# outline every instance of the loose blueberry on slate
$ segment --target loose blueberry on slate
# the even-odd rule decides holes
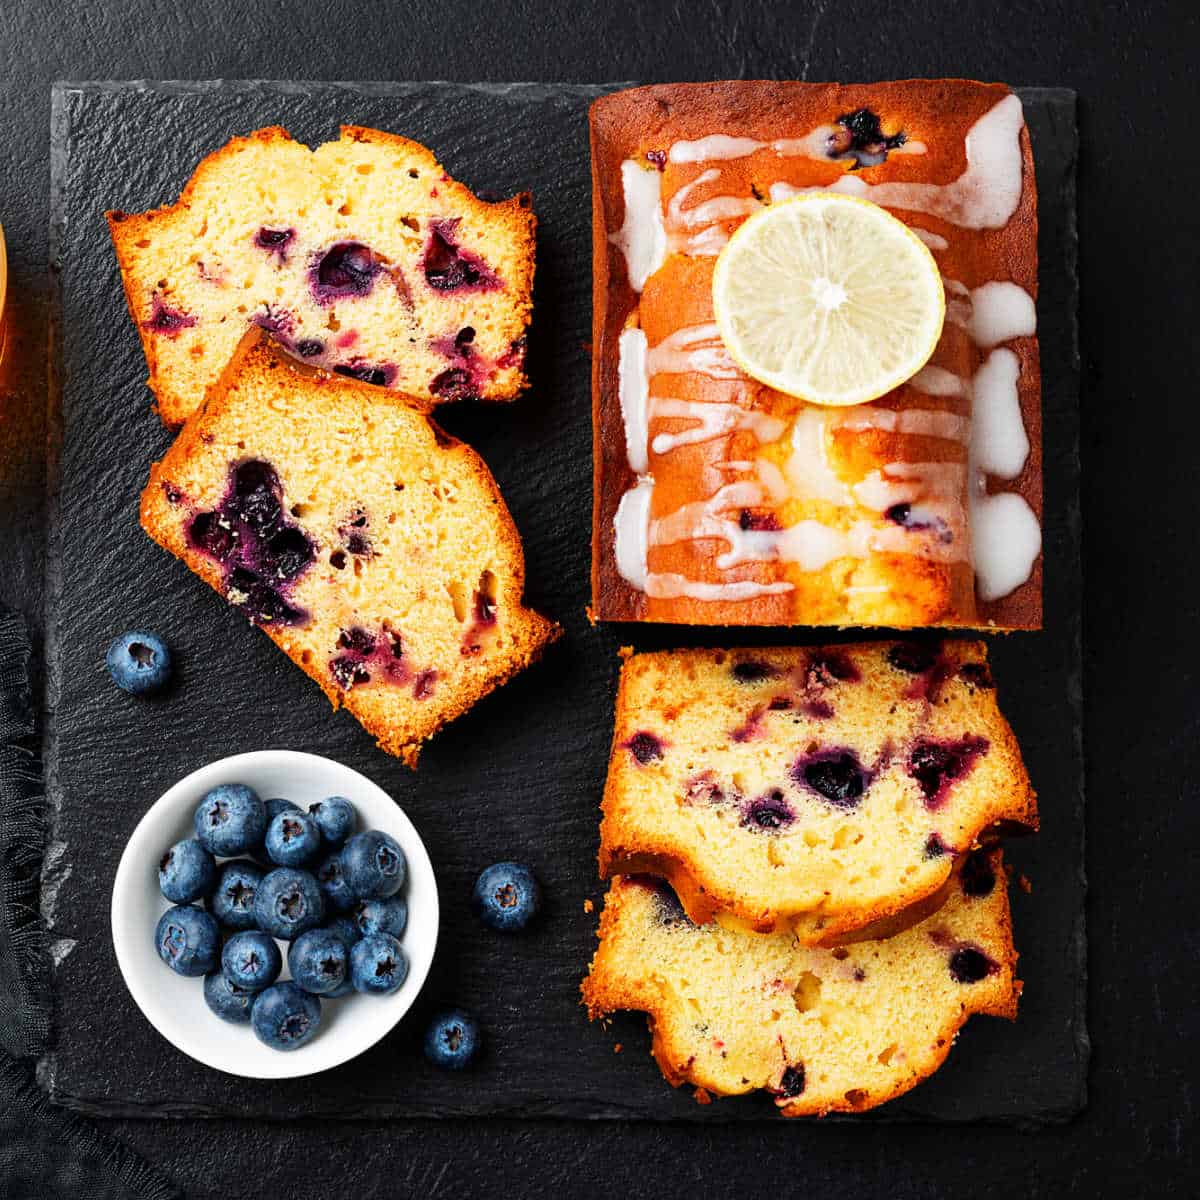
[[[341,987],[348,979],[350,954],[344,939],[331,930],[314,929],[303,934],[292,943],[288,951],[288,965],[293,981],[306,991],[318,995],[328,995]]]
[[[231,1023],[248,1024],[251,1019],[251,1012],[256,994],[231,983],[221,971],[215,971],[204,976],[203,990],[206,1003],[211,1011],[220,1018]]]
[[[408,962],[399,942],[392,936],[381,933],[372,933],[365,936],[354,945],[350,952],[351,979],[356,990],[362,993],[380,995],[391,994],[401,987],[408,974]]]
[[[242,784],[225,784],[212,789],[197,806],[194,817],[195,835],[203,847],[218,857],[227,857],[253,850],[262,843],[266,829],[266,809],[262,801],[252,789]]]
[[[494,929],[508,932],[522,930],[541,908],[541,889],[529,866],[514,862],[501,862],[486,868],[477,879],[472,896],[472,908],[484,923]]]
[[[374,900],[359,902],[354,912],[354,919],[360,935],[366,935],[372,933],[384,933],[396,938],[402,937],[406,929],[408,913],[407,905],[403,898],[395,896],[382,900]]]
[[[435,1065],[446,1069],[457,1070],[465,1069],[478,1055],[482,1041],[480,1029],[474,1017],[460,1009],[448,1009],[435,1015],[428,1026],[424,1040],[424,1052],[428,1060]]]
[[[332,847],[341,847],[353,832],[356,820],[355,810],[346,798],[339,796],[331,796],[309,806],[309,814],[315,821],[325,842]]]
[[[198,907],[188,906],[175,906],[164,913],[158,922],[155,933],[155,943],[159,956],[171,969],[184,976],[200,976],[212,971],[217,964],[219,949],[219,930],[213,917]]]
[[[170,653],[165,643],[154,634],[143,632],[128,632],[115,639],[109,647],[106,656],[106,664],[114,682],[119,687],[132,694],[141,695],[159,690],[169,681],[172,665]]]
[[[324,916],[324,905],[322,895],[316,880],[309,872],[293,868],[279,868],[265,875],[257,889],[254,904],[254,919],[258,928],[274,937],[289,941],[310,929],[320,926]]]
[[[404,884],[407,870],[404,852],[394,838],[380,831],[371,831],[357,834],[350,838],[342,853],[342,869],[347,885],[358,899],[381,899],[395,894]]]
[[[270,823],[265,834],[265,848],[270,859],[279,866],[296,867],[305,865],[315,858],[321,847],[321,834],[315,821],[308,813],[287,811],[280,813]]]
[[[217,869],[214,857],[196,841],[189,839],[177,843],[168,850],[159,861],[158,873],[160,889],[166,898],[176,904],[188,904],[211,894],[216,884]]]
[[[258,930],[247,930],[236,933],[226,942],[221,955],[222,970],[229,982],[248,991],[257,992],[274,983],[282,968],[282,957],[274,940],[266,934]]]
[[[342,939],[348,950],[361,938],[362,933],[353,914],[343,912],[327,921],[325,929]]]
[[[321,1019],[320,1000],[290,981],[285,981],[271,986],[259,994],[252,1008],[252,1027],[257,1037],[269,1047],[283,1051],[295,1050],[306,1044],[318,1031]]]
[[[255,925],[254,903],[257,890],[264,877],[264,871],[256,864],[247,860],[233,860],[218,866],[216,886],[209,901],[209,906],[214,917],[223,927],[238,930],[252,929]]]

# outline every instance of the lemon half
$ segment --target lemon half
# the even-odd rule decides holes
[[[823,406],[845,406],[869,402],[901,385],[925,365],[940,338],[945,314],[945,295],[938,267],[926,245],[902,222],[874,203],[840,193],[812,192],[763,208],[738,227],[718,258],[712,280],[716,323],[731,357],[745,373],[776,390]]]

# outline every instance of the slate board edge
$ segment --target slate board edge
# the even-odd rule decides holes
[[[220,88],[235,92],[269,91],[310,95],[342,91],[368,96],[402,96],[412,91],[451,90],[517,98],[591,98],[630,84],[455,83],[448,81],[373,83],[319,81],[217,80],[199,82],[171,81],[62,82],[53,87],[51,129],[58,133],[67,119],[65,96],[73,92],[160,92],[164,94],[201,94]],[[58,470],[57,447],[61,445],[61,367],[57,335],[52,342],[47,581],[46,698],[46,778],[51,807],[42,911],[52,917],[57,884],[54,863],[64,847],[55,840],[56,819],[63,799],[57,773],[53,718],[62,678],[57,618],[62,579],[57,516]],[[39,1080],[58,1103],[92,1115],[164,1116],[226,1116],[232,1114],[208,1107],[201,1110],[157,1106],[152,1110],[123,1104],[112,1106],[65,1094],[55,1087],[53,1050],[39,1065]],[[50,256],[57,326],[62,300],[58,266],[65,220],[61,141],[51,136]],[[1084,922],[1086,883],[1081,859],[1079,878],[1083,892],[1074,931],[1080,969],[1078,983],[1081,999],[1073,1017],[1076,1050],[1083,1067],[1081,1106],[1086,1103],[1086,1066],[1091,1049],[1086,1028],[1086,930]],[[631,1119],[673,1122],[687,1117],[673,1114],[657,1117],[616,1105],[593,1105],[589,1112],[574,1112],[571,1105],[559,1103],[542,1115],[526,1105],[515,1111],[499,1106],[487,1113],[495,1117]],[[1033,1117],[974,1117],[961,1120],[901,1113],[894,1109],[870,1116],[839,1119],[997,1124],[1034,1128],[1071,1119],[1078,1111],[1044,1111]],[[1072,622],[1077,668],[1067,682],[1078,718],[1074,732],[1076,754],[1082,767],[1081,613]],[[1078,282],[1075,272],[1078,246],[1069,242],[1066,267],[1076,303],[1070,314],[1072,362],[1078,384]],[[1073,161],[1063,189],[1068,239],[1076,233],[1075,165]],[[1064,88],[1017,88],[1019,95],[1032,101],[1074,101],[1075,92]],[[415,1106],[405,1108],[405,1116],[451,1117],[478,1113],[478,1108],[457,1113],[448,1105],[426,1114]],[[1068,515],[1074,546],[1080,546],[1081,521],[1077,490]],[[395,1108],[365,1108],[352,1119],[397,1115]],[[766,1114],[729,1112],[729,1121],[762,1120]],[[1081,772],[1078,795],[1084,800],[1084,779]],[[1079,829],[1081,851],[1085,854],[1084,829]],[[1078,440],[1073,456],[1078,471]]]

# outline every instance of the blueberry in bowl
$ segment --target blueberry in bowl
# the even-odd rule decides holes
[[[198,976],[206,974],[216,966],[219,954],[219,930],[216,922],[210,914],[195,906],[182,905],[170,908],[161,916],[155,930],[155,943],[160,959],[176,973],[186,976]]]
[[[350,801],[340,796],[331,796],[309,806],[309,814],[315,821],[326,844],[332,847],[341,847],[353,833],[356,822],[356,813]]]
[[[314,873],[325,900],[327,910],[345,914],[356,906],[357,899],[345,880],[340,852],[333,849],[316,867]]]
[[[354,915],[350,913],[340,913],[327,921],[324,928],[342,939],[348,950],[363,936]]]
[[[387,833],[377,830],[372,830],[351,836],[342,853],[342,869],[347,884],[354,895],[360,899],[381,899],[393,895],[403,887],[407,872],[406,857],[398,842]]]
[[[265,849],[270,860],[277,865],[289,867],[298,867],[306,865],[316,857],[322,845],[321,833],[315,820],[308,813],[285,811],[276,815],[267,828],[265,838]]]
[[[303,933],[320,925],[324,917],[324,902],[318,883],[313,875],[300,869],[281,867],[268,873],[257,888],[254,904],[254,920],[258,928],[273,937],[290,941]]]
[[[159,860],[158,871],[159,887],[164,897],[176,904],[188,904],[211,895],[216,885],[217,867],[213,856],[195,840],[189,839],[176,843]]]
[[[258,887],[265,875],[264,869],[249,860],[231,860],[219,865],[215,885],[208,902],[211,913],[222,927],[233,930],[247,930],[255,927],[254,901]]]
[[[350,954],[351,979],[355,990],[361,993],[376,995],[388,995],[401,988],[408,974],[408,961],[398,940],[388,934],[372,933],[364,936],[352,948]]]
[[[350,952],[342,937],[329,929],[316,929],[306,932],[292,942],[288,951],[288,964],[293,982],[306,991],[316,995],[327,995],[339,989],[348,979],[350,972]]]
[[[531,869],[525,864],[507,861],[494,864],[483,871],[478,878],[473,890],[471,902],[473,910],[487,927],[504,932],[514,932],[524,929],[541,908],[541,888]]]
[[[218,970],[205,975],[203,986],[204,999],[210,1011],[223,1020],[237,1024],[249,1024],[256,993],[245,989],[229,981],[223,971]]]
[[[266,830],[266,808],[255,791],[243,784],[223,784],[209,791],[196,808],[193,821],[195,836],[202,846],[215,856],[228,857],[254,850],[262,844]]]
[[[222,972],[230,983],[250,992],[260,991],[275,982],[282,968],[282,956],[274,940],[266,934],[258,930],[245,930],[234,934],[225,944],[221,956]]]
[[[305,991],[293,982],[287,981],[272,985],[259,994],[253,1005],[251,1019],[253,1031],[260,1041],[275,1050],[286,1051],[296,1050],[311,1041],[320,1028],[321,1018],[320,1002],[317,997]]]
[[[481,1049],[482,1039],[478,1023],[474,1017],[460,1009],[445,1009],[434,1015],[426,1030],[423,1045],[426,1058],[437,1067],[453,1070],[463,1070],[473,1062]]]
[[[169,649],[163,640],[156,635],[146,632],[128,632],[121,635],[111,643],[106,653],[106,664],[113,681],[119,688],[133,695],[145,695],[161,690],[171,678],[172,661]]]
[[[373,933],[384,933],[398,939],[402,937],[406,929],[408,917],[408,908],[404,899],[398,895],[381,900],[361,901],[354,910],[354,920],[361,937]]]

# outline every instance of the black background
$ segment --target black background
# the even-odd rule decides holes
[[[1195,616],[1194,418],[1198,167],[1194,137],[1195,77],[1200,27],[1194,5],[953,4],[916,7],[852,0],[836,4],[544,5],[363,4],[173,5],[137,0],[118,9],[80,3],[7,4],[0,9],[0,213],[8,234],[23,340],[34,342],[46,292],[49,85],[54,78],[611,79],[675,80],[747,75],[842,80],[945,74],[1074,87],[1080,94],[1081,328],[1087,660],[1085,682],[1089,806],[1091,1095],[1088,1111],[1069,1124],[1025,1134],[1008,1128],[790,1124],[747,1128],[489,1121],[390,1122],[381,1125],[110,1122],[106,1125],[197,1196],[254,1192],[269,1183],[280,1196],[354,1195],[684,1194],[698,1189],[776,1195],[840,1190],[847,1195],[1194,1195],[1195,1088],[1189,1064],[1199,1057],[1195,1004],[1200,946],[1195,914]],[[33,531],[41,493],[37,388],[22,385],[0,429],[7,456],[0,486],[1,597],[38,616],[41,569]]]

